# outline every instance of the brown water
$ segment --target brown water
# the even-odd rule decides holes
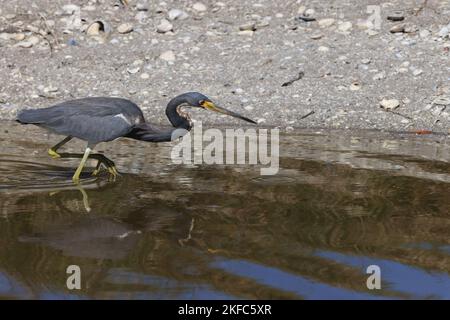
[[[91,178],[87,172],[83,177],[82,189],[75,187],[70,180],[78,160],[52,160],[46,154],[46,149],[60,138],[35,128],[2,123],[0,144],[0,298],[72,299],[103,298],[125,299],[222,298],[278,299],[375,298],[427,298],[450,299],[450,146],[446,136],[395,135],[386,133],[351,133],[316,131],[294,132],[280,137],[280,170],[277,176],[261,177],[257,166],[174,165],[170,159],[171,144],[156,145],[124,140],[102,145],[103,151],[115,160],[122,175],[114,182],[109,182],[106,176]],[[68,290],[66,268],[70,265],[79,265],[82,272],[82,290]],[[381,267],[381,290],[368,290],[366,269],[370,264]],[[68,143],[71,151],[81,151],[82,143]]]

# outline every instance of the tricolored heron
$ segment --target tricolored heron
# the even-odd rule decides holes
[[[191,130],[192,123],[188,114],[182,111],[182,107],[187,106],[202,108],[228,115],[256,124],[254,121],[236,113],[216,105],[205,95],[195,92],[188,92],[171,99],[166,108],[166,114],[172,126],[168,127],[159,127],[146,122],[141,109],[134,103],[128,99],[105,97],[91,97],[67,101],[47,108],[22,110],[18,115],[17,121],[23,124],[33,124],[67,137],[48,150],[49,155],[55,158],[78,158],[82,159],[73,176],[74,183],[79,184],[81,171],[89,157],[98,160],[96,168],[92,174],[96,175],[104,164],[114,179],[118,175],[113,161],[98,153],[92,154],[91,152],[98,143],[110,141],[123,137],[152,142],[162,142],[171,141],[172,133],[177,129]],[[58,153],[57,150],[73,138],[77,138],[88,142],[84,154],[68,153]]]

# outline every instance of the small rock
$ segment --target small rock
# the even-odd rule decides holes
[[[345,22],[344,22],[340,24],[339,23],[338,30],[342,32],[347,32],[351,30],[353,25],[352,24],[351,22],[347,21]]]
[[[367,58],[365,58],[361,60],[361,63],[366,65],[371,63],[371,59]]]
[[[140,77],[140,78],[146,80],[144,79],[149,79],[150,77],[151,76],[147,73],[142,73]]]
[[[323,36],[323,34],[319,33],[315,33],[311,35],[310,38],[314,40],[317,40],[322,38]]]
[[[177,9],[171,9],[168,13],[168,19],[172,21],[177,20],[182,20],[187,19],[189,15],[184,11]]]
[[[90,36],[96,36],[100,34],[100,31],[102,27],[100,22],[97,21],[88,26],[88,28],[86,30],[86,34]]]
[[[318,49],[318,51],[323,52],[328,52],[330,50],[329,47],[323,46],[319,46]]]
[[[441,96],[443,97],[438,97],[433,100],[432,104],[437,105],[450,105],[450,97],[449,97]]]
[[[247,36],[253,36],[254,31],[250,30],[243,30],[245,31],[240,31],[239,30],[238,35]]]
[[[146,3],[138,3],[136,4],[136,8],[138,11],[145,12],[143,11],[148,11],[148,7]]]
[[[15,35],[14,33],[13,39],[17,41],[21,41],[25,39],[25,34],[21,33],[16,33]]]
[[[384,109],[389,110],[393,110],[399,107],[400,103],[399,100],[395,99],[384,99],[380,102],[380,106]]]
[[[140,71],[140,67],[134,67],[130,68],[127,68],[127,72],[131,74],[135,74],[139,72]]]
[[[239,26],[239,30],[242,31],[254,31],[256,30],[256,26],[254,22],[249,22],[244,24],[243,24]]]
[[[423,72],[423,70],[421,69],[415,69],[414,71],[413,69],[413,74],[414,76],[418,76],[422,74]]]
[[[405,17],[402,11],[395,11],[393,12],[388,14],[387,19],[391,21],[403,21]]]
[[[175,61],[176,58],[174,52],[170,50],[169,50],[162,53],[161,54],[159,58],[162,60],[169,62],[171,62]]]
[[[132,24],[128,23],[124,23],[120,25],[119,25],[117,29],[117,31],[121,34],[125,34],[129,33],[133,31],[133,28]]]
[[[54,93],[58,91],[58,88],[51,86],[50,87],[46,87],[43,89],[44,93]]]
[[[318,20],[318,23],[321,28],[324,28],[332,26],[335,22],[335,19],[331,18],[326,18]]]
[[[444,38],[448,36],[450,32],[450,26],[446,26],[442,28],[441,28],[439,32],[438,31],[438,36],[442,38]]]
[[[192,7],[195,11],[199,12],[203,12],[207,11],[207,6],[200,2],[195,3]]]
[[[366,19],[358,19],[356,23],[357,28],[361,29],[362,30],[372,30],[374,27],[374,25],[370,20]]]
[[[357,82],[355,82],[351,84],[349,88],[352,91],[356,91],[361,89],[359,88],[361,88],[359,83]]]
[[[315,10],[311,8],[306,10],[304,10],[306,11],[302,14],[307,17],[311,17],[315,14]]]
[[[173,26],[168,20],[164,19],[162,19],[160,23],[157,27],[157,32],[160,33],[166,33],[173,30]]]
[[[390,33],[401,33],[405,32],[405,26],[402,24],[397,24],[399,25],[394,25],[394,26],[390,28]]]
[[[26,40],[21,41],[16,44],[16,46],[23,48],[30,48],[39,43],[39,38],[35,36],[32,36]]]

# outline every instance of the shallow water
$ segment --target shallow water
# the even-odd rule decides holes
[[[98,146],[115,161],[122,176],[110,183],[105,175],[93,179],[86,170],[81,188],[75,187],[70,180],[78,160],[52,160],[46,154],[46,149],[59,140],[58,136],[46,134],[37,128],[2,123],[0,138],[0,298],[79,299],[93,298],[138,299],[174,298],[241,299],[325,299],[329,298],[360,299],[400,299],[423,298],[450,299],[450,146],[446,136],[422,136],[368,132],[345,133],[308,130],[280,136],[280,172],[275,176],[260,176],[258,166],[175,165],[170,160],[171,144],[152,144],[123,140]],[[82,270],[82,289],[69,291],[66,286],[66,267],[77,264]],[[368,290],[366,269],[371,264],[381,268],[381,290]],[[84,145],[70,142],[68,146],[71,151],[80,151]]]

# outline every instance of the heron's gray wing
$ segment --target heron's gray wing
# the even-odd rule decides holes
[[[94,116],[82,114],[74,114],[68,117],[57,117],[47,121],[41,125],[41,126],[60,134],[75,137],[89,142],[93,144],[106,141],[110,141],[125,135],[132,130],[132,124],[122,114],[99,116]]]

